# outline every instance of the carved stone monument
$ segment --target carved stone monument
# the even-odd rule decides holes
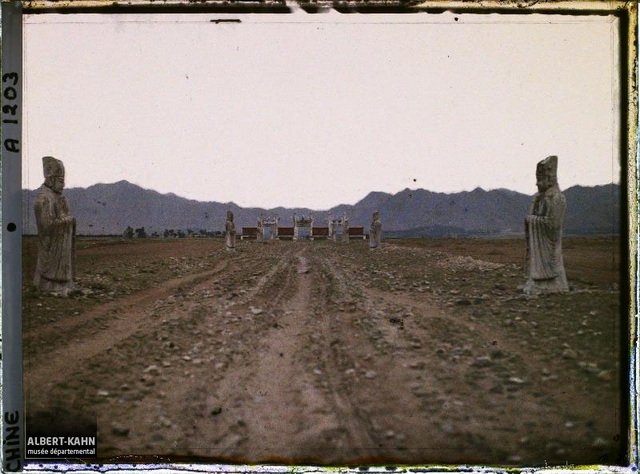
[[[229,252],[235,250],[235,241],[236,233],[234,221],[234,216],[231,210],[227,211],[227,216],[225,226],[226,248]]]
[[[348,243],[349,241],[349,220],[346,214],[347,213],[344,213],[341,224],[342,226],[342,241]]]
[[[370,229],[370,233],[369,248],[376,248],[380,245],[381,239],[381,232],[382,226],[379,213],[378,211],[373,213],[371,226]]]
[[[34,207],[38,236],[38,253],[34,281],[34,285],[42,292],[62,292],[65,296],[76,289],[74,282],[75,270],[75,244],[76,220],[70,213],[67,199],[62,193],[65,183],[65,171],[63,162],[47,155],[42,159],[45,180],[39,191],[35,201]]]
[[[262,216],[259,216],[258,218],[256,238],[257,242],[264,242],[265,240],[265,233],[264,220]]]
[[[559,188],[557,180],[557,156],[549,156],[537,164],[536,176],[538,191],[534,196],[529,212],[525,219],[526,259],[527,281],[523,287],[525,294],[568,291],[568,285],[564,267],[561,242],[563,223],[566,207],[566,198]]]
[[[263,240],[278,240],[279,238],[278,232],[279,220],[279,216],[270,216],[266,217],[261,217],[262,221],[262,232]]]
[[[294,229],[293,240],[298,240],[300,237],[300,233],[299,228],[309,228],[309,233],[308,238],[313,241],[313,223],[314,219],[311,213],[308,218],[304,216],[298,217],[295,212],[293,216]]]

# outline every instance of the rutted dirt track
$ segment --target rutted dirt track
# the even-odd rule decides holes
[[[519,264],[485,260],[422,245],[385,242],[380,249],[369,250],[364,242],[239,242],[236,253],[225,252],[220,241],[157,244],[148,257],[141,257],[145,244],[90,244],[79,250],[79,281],[85,293],[68,299],[25,292],[25,391],[27,414],[59,410],[98,415],[99,455],[122,463],[158,455],[160,460],[193,458],[237,463],[282,463],[330,465],[468,463],[529,465],[616,462],[621,451],[618,367],[619,293],[616,282],[587,281],[583,275],[570,294],[529,299],[516,291],[523,274]]]

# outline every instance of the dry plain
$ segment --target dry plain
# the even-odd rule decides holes
[[[35,264],[36,240],[25,236],[23,281],[24,381],[28,427],[38,423],[97,417],[99,455],[104,462],[196,460],[236,463],[274,463],[327,465],[476,464],[539,466],[565,464],[617,463],[624,450],[624,398],[620,394],[620,350],[625,314],[621,293],[619,239],[610,238],[565,238],[565,263],[572,290],[567,294],[527,297],[517,290],[524,281],[523,240],[437,239],[387,240],[376,250],[368,250],[366,242],[295,241],[239,242],[235,253],[226,252],[222,239],[157,239],[79,238],[77,245],[77,279],[82,293],[68,298],[38,294],[30,285]]]

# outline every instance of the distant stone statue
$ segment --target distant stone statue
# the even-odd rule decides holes
[[[378,211],[373,213],[371,226],[370,229],[370,233],[369,248],[375,248],[379,246],[381,241],[381,232],[382,226],[379,213]]]
[[[566,207],[566,198],[559,188],[557,180],[557,169],[558,157],[550,156],[537,164],[536,176],[538,191],[534,196],[529,212],[525,219],[526,255],[527,281],[524,286],[524,292],[530,294],[568,291],[568,286],[564,267],[561,242],[563,223]]]
[[[39,191],[35,201],[34,207],[38,236],[38,251],[34,281],[34,285],[42,292],[62,292],[65,296],[76,289],[74,282],[75,272],[75,246],[76,220],[70,213],[67,199],[62,193],[65,183],[65,171],[63,162],[47,155],[42,159],[45,180]]]
[[[227,213],[227,217],[225,225],[226,248],[229,252],[235,250],[235,241],[236,233],[234,221],[234,217],[233,212],[229,210]]]

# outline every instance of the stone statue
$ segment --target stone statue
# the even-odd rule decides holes
[[[525,219],[526,255],[527,282],[524,286],[524,293],[531,294],[568,291],[568,285],[564,267],[561,243],[563,222],[566,208],[566,198],[560,190],[557,181],[557,156],[550,156],[537,164],[536,176],[538,191],[534,196],[529,212]]]
[[[75,244],[76,220],[70,213],[67,199],[62,193],[65,183],[65,171],[63,162],[47,155],[42,159],[45,180],[36,198],[34,206],[38,235],[38,250],[34,284],[42,292],[62,292],[65,296],[76,289],[74,282],[75,270]]]
[[[379,213],[378,211],[373,213],[371,226],[370,229],[370,233],[369,248],[375,248],[380,245],[381,237],[381,232],[382,226]]]
[[[236,233],[234,221],[234,217],[233,212],[229,210],[227,213],[227,217],[225,225],[226,247],[227,251],[231,251],[235,250],[235,241]]]

